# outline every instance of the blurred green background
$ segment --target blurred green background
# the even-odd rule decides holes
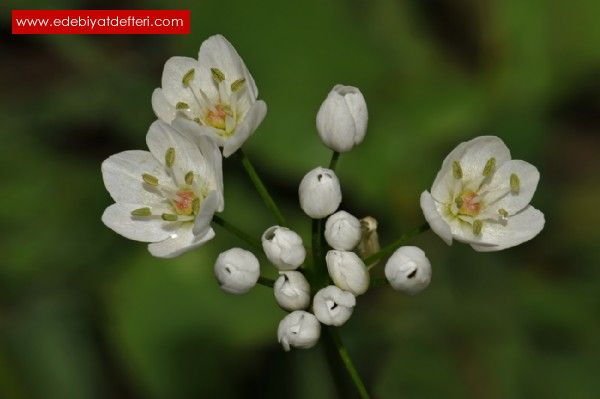
[[[600,277],[599,234],[600,30],[598,1],[487,0],[270,1],[184,2],[132,1],[29,1],[0,3],[1,234],[0,239],[0,398],[327,398],[335,394],[321,348],[284,354],[276,342],[277,323],[283,316],[269,290],[260,286],[241,298],[223,294],[213,279],[212,266],[218,252],[241,243],[220,229],[207,247],[173,260],[153,259],[142,245],[117,236],[100,222],[101,212],[112,202],[101,181],[100,162],[111,154],[133,148],[145,149],[145,133],[153,118],[149,96],[159,84],[164,62],[172,55],[196,56],[200,43],[211,34],[222,33],[236,46],[255,78],[270,111],[246,149],[297,229],[308,234],[309,224],[298,208],[296,189],[305,171],[328,162],[329,151],[321,145],[315,130],[315,116],[321,102],[336,82],[359,86],[367,99],[371,118],[365,143],[341,158],[338,169],[344,193],[343,208],[359,216],[372,215],[380,221],[382,244],[423,221],[417,196],[431,184],[444,156],[458,143],[484,133],[503,137],[516,159],[525,159],[539,167],[542,178],[532,204],[546,213],[546,229],[530,243],[499,253],[480,254],[461,244],[448,247],[429,231],[413,241],[427,252],[435,271],[431,287],[419,296],[409,298],[386,287],[371,291],[360,300],[354,315],[340,332],[376,398],[600,398]],[[189,8],[193,11],[191,36],[10,36],[9,8]],[[235,159],[225,163],[227,206],[223,216],[258,236],[273,221]]]

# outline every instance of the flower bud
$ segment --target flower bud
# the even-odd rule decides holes
[[[339,250],[351,251],[357,246],[361,239],[362,235],[362,231],[360,221],[355,217],[344,211],[338,211],[338,212],[330,216],[327,221],[325,227],[325,237],[328,244],[333,248]]]
[[[295,232],[285,227],[277,226],[272,226],[265,231],[262,236],[262,245],[267,258],[280,270],[295,270],[305,261],[306,251],[302,242],[302,238]]]
[[[313,298],[313,311],[317,319],[324,324],[334,326],[340,326],[346,322],[350,317],[356,302],[354,295],[335,286],[328,286],[318,291]]]
[[[305,309],[310,303],[310,286],[303,274],[297,271],[285,271],[280,273],[280,277],[275,281],[274,288],[274,295],[279,306],[286,310],[291,311]]]
[[[340,184],[338,178],[332,170],[320,167],[317,167],[306,174],[300,183],[299,190],[300,205],[304,212],[313,219],[318,219],[326,217],[336,211],[340,204],[342,199]]]
[[[236,294],[242,294],[247,292],[256,285],[260,274],[259,262],[253,253],[240,248],[233,248],[224,252],[219,255],[214,266],[214,272],[222,290],[229,293]]]
[[[386,277],[392,287],[397,290],[413,295],[418,293],[425,289],[430,283],[432,271],[430,263],[425,254],[420,248],[413,246],[404,246],[396,250],[386,263],[385,270]]]
[[[285,351],[289,351],[293,347],[306,349],[310,348],[316,344],[320,336],[321,325],[314,315],[305,311],[298,310],[291,313],[284,317],[280,322],[278,328],[278,340],[283,347]]]
[[[326,261],[329,274],[335,285],[340,288],[351,293],[356,296],[360,295],[366,292],[369,286],[369,274],[364,263],[354,252],[331,250],[326,254]]]
[[[367,106],[364,97],[358,88],[350,86],[336,85],[330,92],[322,104],[318,112],[316,120],[318,132],[324,144],[331,149],[338,152],[346,152],[362,142],[366,133],[368,118]]]

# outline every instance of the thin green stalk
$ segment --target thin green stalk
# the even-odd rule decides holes
[[[266,277],[260,276],[257,282],[257,283],[270,288],[274,287],[275,280],[271,279]]]
[[[351,358],[347,350],[342,341],[338,331],[335,327],[326,327],[327,334],[331,337],[331,341],[325,340],[326,343],[332,342],[337,352],[340,359],[347,371],[361,399],[369,399],[370,397],[365,385],[353,363]]]
[[[274,201],[255,169],[251,162],[241,148],[236,151],[242,163],[242,164],[254,185],[257,191],[267,207],[273,214],[279,225],[284,226],[286,225],[286,220]]]
[[[260,253],[263,251],[261,242],[257,239],[246,233],[229,222],[225,220],[220,216],[215,214],[212,221],[223,228],[247,243]]]
[[[340,155],[340,153],[336,151],[333,151],[329,166],[329,169],[335,171]]]
[[[428,223],[425,223],[421,225],[400,236],[397,240],[390,244],[385,247],[378,252],[364,259],[364,263],[367,265],[370,265],[393,252],[412,238],[423,232],[427,231],[430,227]]]

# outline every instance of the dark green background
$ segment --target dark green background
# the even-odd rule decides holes
[[[338,166],[344,194],[343,207],[359,216],[372,215],[380,220],[383,244],[423,221],[417,196],[431,184],[444,156],[459,142],[485,133],[503,137],[514,157],[536,164],[542,177],[532,204],[546,213],[546,229],[530,243],[498,253],[480,254],[461,244],[448,247],[430,232],[414,240],[430,257],[435,275],[428,290],[412,298],[383,287],[361,297],[354,315],[340,332],[376,398],[596,398],[600,396],[600,308],[598,151],[600,124],[600,4],[595,0],[571,1],[512,0],[408,1],[198,1],[191,4],[193,27],[190,36],[10,36],[9,8],[189,8],[189,2],[107,1],[12,1],[0,3],[0,219],[0,398],[131,398],[328,397],[334,394],[321,348],[284,354],[276,342],[276,326],[282,315],[268,289],[258,286],[248,295],[236,297],[221,293],[213,279],[212,264],[218,252],[241,243],[220,229],[207,247],[173,260],[153,259],[142,245],[117,236],[100,222],[101,211],[112,202],[101,181],[100,162],[112,153],[145,146],[145,132],[154,118],[150,104],[151,91],[159,85],[164,62],[172,55],[196,56],[201,41],[214,33],[223,33],[244,57],[269,108],[266,119],[245,148],[297,229],[306,235],[310,225],[298,208],[296,190],[303,173],[328,161],[329,154],[317,138],[314,115],[332,85],[342,83],[361,87],[369,105],[370,127],[364,144],[342,157]],[[226,217],[257,236],[273,222],[235,159],[225,163]]]

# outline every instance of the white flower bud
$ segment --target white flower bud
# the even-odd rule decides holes
[[[336,211],[340,204],[342,199],[340,184],[338,178],[332,170],[320,167],[317,167],[306,174],[300,183],[299,190],[300,205],[304,212],[313,219],[318,219],[326,217]]]
[[[306,255],[306,251],[303,245],[302,238],[295,232],[285,227],[277,226],[272,226],[265,231],[262,236],[262,245],[267,258],[280,270],[295,270],[304,262]]]
[[[348,251],[352,250],[357,246],[361,239],[362,235],[361,223],[357,218],[344,211],[338,211],[338,212],[330,216],[327,221],[325,227],[325,237],[328,244],[335,249]]]
[[[326,254],[326,261],[329,274],[335,285],[340,288],[351,293],[356,296],[360,295],[366,292],[369,286],[369,274],[364,263],[354,252],[331,250]]]
[[[328,286],[318,291],[313,298],[313,311],[318,320],[324,324],[334,326],[340,326],[346,322],[350,317],[356,302],[354,295],[335,286]]]
[[[322,104],[318,112],[316,120],[318,132],[324,144],[331,149],[338,152],[346,152],[362,142],[366,133],[368,118],[367,106],[364,97],[358,88],[350,86],[336,85],[330,92]]]
[[[420,248],[413,246],[404,246],[396,250],[386,263],[385,270],[386,277],[392,287],[397,290],[413,295],[418,293],[425,289],[430,283],[432,271],[430,262]]]
[[[253,253],[240,248],[233,248],[224,252],[219,255],[214,266],[214,272],[222,290],[229,293],[236,294],[242,294],[247,292],[256,285],[260,274],[259,262]]]
[[[280,322],[278,328],[278,340],[283,347],[285,351],[289,351],[293,347],[307,349],[313,347],[317,342],[320,336],[321,325],[314,315],[305,311],[298,310],[291,313],[284,317]]]
[[[274,288],[274,295],[278,304],[284,309],[290,311],[305,309],[310,303],[310,286],[303,274],[297,271],[285,271],[280,273],[280,277],[275,281]]]

